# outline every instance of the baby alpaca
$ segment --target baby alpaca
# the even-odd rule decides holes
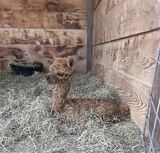
[[[129,107],[125,104],[120,102],[116,99],[111,100],[99,99],[88,98],[68,99],[66,98],[68,93],[70,89],[71,79],[73,73],[74,67],[74,61],[72,58],[62,57],[58,57],[53,59],[53,63],[50,67],[49,73],[48,73],[46,78],[49,83],[53,83],[54,102],[53,103],[54,107],[53,107],[55,112],[59,114],[59,116],[65,120],[70,121],[78,120],[84,118],[86,112],[92,109],[104,120],[105,119],[111,119],[115,117],[119,119],[120,120],[122,120],[130,116],[130,112]]]

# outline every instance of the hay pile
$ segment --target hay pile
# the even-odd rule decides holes
[[[139,132],[133,123],[129,120],[125,122],[115,123],[103,122],[99,117],[94,114],[90,113],[86,116],[86,120],[82,123],[65,123],[58,119],[56,115],[50,114],[49,107],[52,101],[52,86],[47,83],[43,74],[38,74],[30,77],[24,77],[9,75],[1,76],[0,87],[0,152],[5,153],[137,153],[141,152],[139,142]],[[88,74],[82,75],[79,74],[74,76],[72,87],[68,97],[108,97],[115,98],[117,97],[116,93],[112,90],[103,86],[103,81],[98,77]]]

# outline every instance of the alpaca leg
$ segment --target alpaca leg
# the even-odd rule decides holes
[[[78,118],[78,114],[76,113],[75,112],[73,108],[74,107],[67,107],[69,108],[64,108],[62,113],[60,113],[60,117],[66,121],[72,122],[70,121],[76,121]]]

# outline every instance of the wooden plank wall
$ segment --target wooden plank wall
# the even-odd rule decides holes
[[[122,99],[122,101],[128,103],[131,109],[131,114],[132,118],[142,131],[143,129],[144,121],[148,103],[149,101],[149,93],[151,89],[156,66],[156,61],[158,53],[158,46],[160,39],[160,4],[159,0],[132,0],[134,1],[126,0],[98,0],[94,0],[94,20],[93,37],[94,41],[93,50],[93,61],[92,70],[96,73],[102,75],[106,83],[114,87],[118,92]]]
[[[34,60],[42,62],[47,69],[52,61],[53,54],[62,54],[68,56],[74,56],[77,60],[76,64],[77,66],[76,70],[82,71],[86,71],[86,28],[86,10],[87,12],[86,4],[86,0],[29,0],[1,0],[0,3],[0,69],[9,69],[9,63],[18,57],[15,57],[12,52],[16,52],[15,50],[19,50],[17,52],[16,54],[24,54],[19,60]],[[40,48],[41,52],[41,57],[39,56],[39,52],[36,52],[37,48]],[[42,53],[42,51],[46,53],[48,48],[50,53],[47,55]],[[29,53],[29,56],[26,55],[26,52]]]

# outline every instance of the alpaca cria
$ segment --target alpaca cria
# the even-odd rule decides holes
[[[68,121],[72,121],[83,118],[84,117],[86,112],[92,109],[103,119],[111,119],[114,117],[116,117],[121,120],[127,118],[130,114],[129,108],[127,105],[120,102],[116,99],[109,100],[101,99],[84,98],[74,99],[68,99],[66,98],[68,93],[70,89],[71,79],[73,73],[74,65],[74,61],[72,58],[60,57],[56,57],[58,58],[54,58],[53,63],[50,67],[49,73],[47,75],[47,80],[49,83],[53,83],[54,102],[53,103],[54,107],[53,107],[55,112],[59,114],[60,117]]]

